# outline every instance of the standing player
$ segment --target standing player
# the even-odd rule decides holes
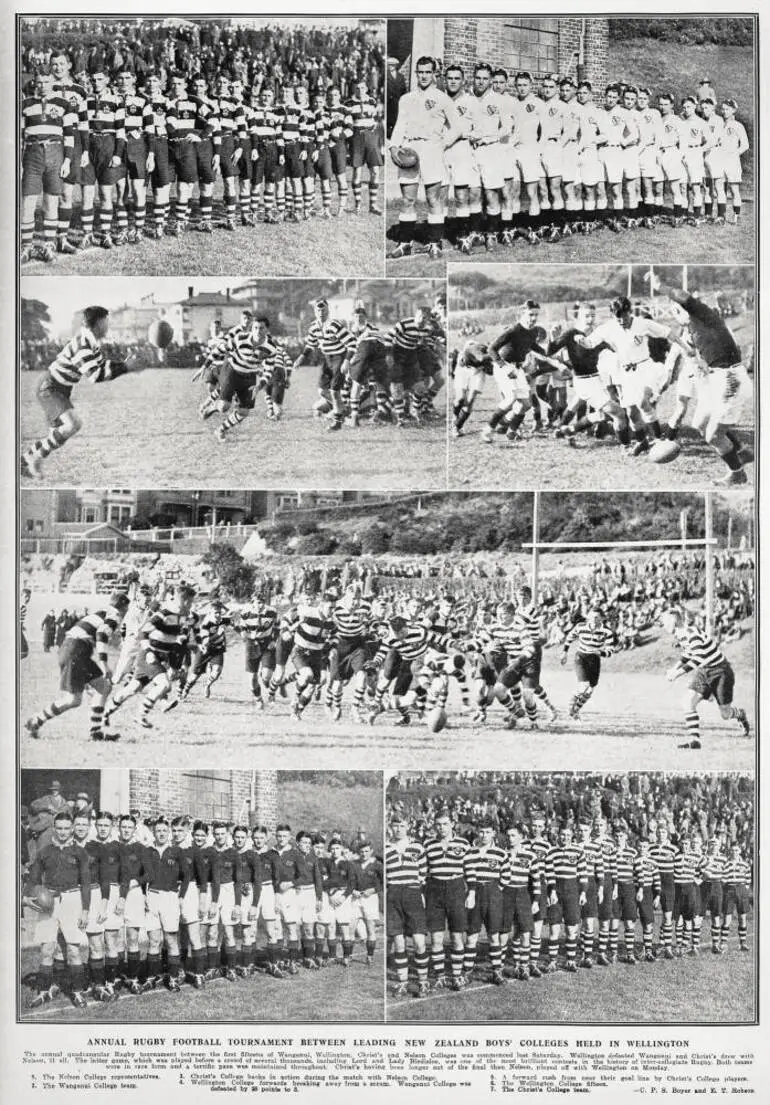
[[[724,122],[720,143],[721,150],[724,158],[724,172],[730,194],[734,220],[737,225],[742,211],[742,200],[740,190],[742,179],[741,157],[749,148],[748,137],[742,123],[736,117],[737,103],[733,98],[722,102],[721,110]]]
[[[636,111],[634,119],[639,138],[638,154],[641,185],[641,204],[642,226],[649,229],[655,225],[652,220],[660,213],[663,203],[663,175],[660,163],[661,123],[661,115],[659,110],[650,104],[651,94],[649,87],[640,87],[637,92]]]
[[[724,910],[720,948],[728,941],[733,913],[737,914],[738,924],[739,950],[743,952],[748,951],[747,940],[748,927],[747,920],[749,897],[749,890],[751,886],[751,869],[742,854],[740,847],[736,842],[730,846],[729,858],[726,865],[724,879]]]
[[[376,928],[380,913],[379,901],[383,892],[384,874],[382,862],[375,857],[372,844],[366,840],[360,844],[358,861],[353,864],[353,897],[366,930],[366,966],[373,966],[376,946]]]
[[[470,253],[474,242],[482,227],[481,182],[473,146],[473,97],[464,89],[464,71],[460,65],[449,65],[444,72],[446,91],[456,110],[462,129],[461,134],[456,143],[445,151],[445,162],[449,180],[445,187],[448,195],[450,185],[454,193],[455,216],[453,237],[462,253]]]
[[[114,380],[130,370],[125,361],[109,360],[103,355],[102,344],[109,330],[109,310],[100,306],[86,307],[82,314],[82,325],[79,331],[66,345],[44,373],[37,387],[37,398],[50,426],[48,435],[24,451],[21,460],[21,474],[34,479],[40,479],[42,461],[62,446],[80,430],[82,424],[75,413],[71,399],[72,387],[85,380],[96,383]]]
[[[239,622],[240,631],[244,639],[245,668],[251,679],[251,689],[257,709],[264,709],[263,689],[267,692],[275,665],[275,639],[278,627],[278,614],[275,608],[265,603],[256,594],[251,603],[241,611]]]
[[[479,64],[474,69],[473,92],[468,109],[470,120],[470,143],[481,189],[484,215],[484,239],[487,250],[494,250],[502,225],[502,208],[505,183],[505,158],[512,127],[512,121],[506,97],[502,95],[491,86],[492,74],[490,67],[485,64]],[[448,157],[455,159],[458,142],[447,153]]]
[[[595,839],[591,820],[581,820],[579,827],[580,838],[579,844],[585,854],[586,878],[586,901],[581,910],[581,953],[580,966],[590,970],[594,964],[594,945],[595,935],[598,924],[600,907],[604,897],[604,884],[605,878],[604,855],[601,840]]]
[[[391,822],[392,838],[386,847],[385,862],[386,892],[386,933],[392,944],[393,962],[397,980],[394,997],[408,996],[409,965],[406,944],[407,936],[412,940],[415,969],[418,981],[418,996],[426,996],[429,990],[428,977],[429,956],[426,946],[427,925],[423,889],[426,877],[426,861],[423,846],[409,836],[408,825],[403,816],[397,815]]]
[[[656,841],[650,846],[650,856],[657,870],[658,882],[658,889],[654,905],[660,909],[662,917],[660,931],[660,953],[663,958],[670,959],[674,958],[673,945],[673,913],[675,896],[674,875],[674,868],[677,849],[670,839],[668,825],[662,822],[658,827]]]
[[[147,183],[148,168],[147,163],[154,123],[154,116],[150,100],[143,94],[137,92],[135,75],[131,70],[123,69],[117,74],[117,87],[122,100],[126,141],[124,175],[118,180],[117,229],[115,245],[138,244],[143,240],[146,217]],[[129,199],[133,205],[133,225],[129,230],[127,205]]]
[[[160,815],[153,825],[153,844],[146,849],[146,887],[147,913],[145,922],[148,936],[147,979],[143,988],[152,990],[164,980],[169,991],[177,992],[184,977],[180,963],[179,934],[181,907],[189,886],[190,874],[180,847],[169,843],[170,827],[167,817]],[[164,948],[166,953],[164,965],[162,959]]]
[[[539,914],[542,876],[540,861],[536,852],[525,840],[522,826],[518,824],[509,827],[506,834],[508,867],[502,878],[503,900],[503,916],[501,938],[502,952],[505,957],[507,944],[512,940],[514,960],[514,977],[524,982],[530,978],[531,935],[534,925],[534,915]]]
[[[417,88],[401,97],[395,126],[391,136],[391,155],[397,155],[400,147],[409,146],[417,157],[416,163],[400,164],[398,177],[402,199],[398,224],[395,230],[397,244],[391,256],[395,258],[409,255],[413,250],[417,217],[416,204],[420,181],[424,185],[426,201],[428,206],[428,253],[431,258],[441,257],[444,220],[441,191],[445,178],[444,152],[463,135],[462,123],[449,96],[436,86],[436,61],[429,56],[417,59],[416,72]]]
[[[495,828],[492,820],[484,820],[479,824],[476,844],[469,849],[467,856],[467,930],[464,955],[464,971],[466,984],[471,980],[476,959],[479,935],[483,927],[486,933],[491,970],[491,982],[496,985],[504,985],[501,935],[503,928],[503,884],[509,880],[509,854],[495,843]]]
[[[430,940],[430,955],[434,985],[438,988],[445,987],[448,982],[453,990],[461,990],[463,983],[463,964],[466,923],[466,911],[472,874],[469,862],[470,846],[464,838],[456,835],[449,812],[441,812],[435,822],[436,835],[424,843],[426,870],[425,897],[426,922]],[[445,954],[444,939],[445,929],[449,934],[449,973],[445,972]]]
[[[636,896],[639,918],[642,928],[644,958],[645,962],[656,962],[653,950],[654,904],[659,892],[659,873],[651,853],[650,840],[646,835],[640,839],[634,873],[636,888]]]
[[[558,74],[551,74],[543,78],[541,89],[542,97],[541,110],[540,147],[541,175],[538,184],[541,211],[551,211],[551,225],[546,229],[546,241],[558,241],[566,227],[564,194],[562,185],[563,181],[565,149],[565,107],[559,96]]]
[[[707,142],[703,121],[696,113],[696,103],[694,97],[686,96],[682,102],[680,126],[680,142],[686,174],[688,192],[685,207],[688,199],[692,206],[692,225],[698,225],[703,213],[703,185],[705,172],[704,152]]]
[[[351,143],[352,185],[355,214],[360,214],[362,209],[362,180],[364,166],[369,170],[369,213],[377,216],[382,213],[378,203],[381,170],[383,162],[379,136],[381,108],[369,94],[366,80],[357,82],[353,96],[345,105],[352,132]]]
[[[545,855],[545,869],[548,897],[549,942],[548,947],[548,972],[554,972],[557,968],[561,923],[565,925],[566,972],[574,973],[577,969],[576,959],[581,912],[586,903],[587,875],[586,857],[582,848],[573,841],[573,831],[570,825],[564,825],[559,832],[558,844]]]
[[[60,695],[47,708],[25,721],[25,731],[32,737],[38,737],[41,729],[46,722],[80,705],[86,688],[96,696],[90,710],[90,736],[92,740],[118,739],[115,734],[105,733],[106,718],[104,708],[111,689],[111,680],[108,662],[108,647],[128,608],[129,600],[124,592],[114,592],[107,606],[96,610],[80,619],[67,632],[59,652],[60,682]]]
[[[617,877],[617,895],[615,899],[613,913],[615,920],[622,924],[624,934],[625,960],[626,964],[632,966],[636,964],[635,945],[635,929],[638,913],[637,892],[642,884],[637,866],[638,862],[637,851],[630,845],[626,825],[620,822],[615,829],[615,857]]]
[[[512,212],[516,222],[521,214],[521,184],[525,187],[527,195],[527,212],[525,226],[526,237],[531,244],[539,243],[537,232],[541,224],[541,210],[539,184],[542,172],[540,149],[540,140],[543,109],[542,102],[532,91],[532,78],[528,72],[518,72],[515,77],[516,98],[513,102],[513,139],[514,173],[512,180]]]

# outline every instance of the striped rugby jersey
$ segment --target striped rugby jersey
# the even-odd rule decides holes
[[[114,135],[116,139],[115,154],[122,157],[125,147],[125,111],[120,96],[106,88],[103,92],[90,94],[87,99],[90,134],[103,134]]]
[[[674,862],[674,883],[680,885],[687,884],[696,882],[696,869],[698,858],[696,854],[692,852],[677,851]]]
[[[385,862],[386,881],[389,887],[422,887],[426,877],[426,858],[423,846],[417,842],[407,839],[400,848],[395,841],[386,847]]]
[[[721,852],[709,852],[705,854],[701,863],[701,873],[703,878],[710,881],[719,881],[723,880],[728,861],[726,856]]]
[[[396,348],[404,350],[414,350],[424,343],[428,334],[427,329],[417,323],[413,317],[408,317],[397,322],[388,332],[392,345]]]
[[[341,603],[336,604],[332,613],[332,621],[336,632],[336,636],[344,638],[355,638],[368,636],[370,632],[371,616],[371,600],[361,599],[355,608],[351,609]]]
[[[223,350],[223,356],[228,359],[231,367],[237,372],[255,377],[259,377],[260,381],[267,384],[276,368],[282,368],[289,377],[291,370],[291,363],[284,349],[268,338],[259,346],[251,336],[251,331],[241,327],[237,327],[228,333]]]
[[[278,613],[273,607],[259,605],[245,608],[240,615],[240,628],[242,632],[249,640],[265,643],[275,636],[278,626]]]
[[[335,143],[345,139],[351,137],[353,132],[352,125],[352,119],[346,108],[342,105],[333,108],[323,109],[328,116],[329,122],[328,126],[330,140]]]
[[[584,843],[580,841],[580,846],[583,850],[585,856],[587,877],[594,880],[597,883],[602,883],[604,879],[605,869],[605,859],[601,845],[598,841],[589,841]]]
[[[538,860],[541,882],[545,882],[545,863],[546,857],[552,847],[549,841],[544,837],[533,837],[528,843],[529,847],[535,854]]]
[[[246,135],[246,118],[244,105],[229,97],[225,97],[213,101],[211,105],[212,125],[214,129],[213,138],[215,151],[219,149],[222,137],[236,138],[241,145]]]
[[[349,99],[344,106],[355,133],[367,133],[373,131],[381,115],[381,109],[379,104],[367,95],[362,99]]]
[[[617,883],[628,883],[633,882],[634,876],[634,867],[638,854],[635,849],[628,845],[621,849],[616,849],[616,855]]]
[[[305,339],[305,353],[315,350],[319,351],[326,357],[347,357],[355,350],[356,338],[344,323],[335,319],[328,319],[324,324],[316,320],[311,325]]]
[[[66,633],[65,640],[76,640],[89,642],[92,647],[92,654],[98,662],[106,663],[109,644],[121,621],[123,615],[115,608],[111,606],[104,609],[94,611],[81,618]]]
[[[521,641],[518,630],[514,626],[513,622],[505,624],[497,622],[481,628],[477,635],[477,640],[483,651],[502,652],[508,655],[515,655],[521,651]]]
[[[575,643],[577,651],[584,655],[594,655],[604,657],[610,656],[613,652],[612,641],[612,635],[609,630],[601,626],[596,629],[591,629],[584,621],[574,626],[569,632],[565,640],[564,646],[566,650],[570,644]]]
[[[317,607],[305,606],[298,609],[298,620],[294,634],[294,646],[305,651],[316,652],[323,650],[327,643],[331,626],[328,620],[322,616]]]
[[[296,104],[287,104],[275,107],[275,114],[279,122],[283,138],[285,143],[300,142],[304,112],[305,108],[301,108]]]
[[[685,672],[700,668],[710,671],[717,671],[726,665],[726,658],[718,644],[713,638],[695,627],[688,627],[682,634],[679,640],[682,653],[679,666]]]
[[[495,883],[501,886],[509,877],[509,861],[507,852],[503,848],[491,843],[488,847],[476,846],[470,848],[467,858],[468,868],[468,886],[470,891],[483,883]]]
[[[78,333],[68,342],[48,368],[49,374],[59,383],[66,387],[71,387],[85,378],[92,382],[100,382],[110,379],[111,373],[110,363],[105,357],[100,344],[91,331],[83,326]]]
[[[656,864],[648,852],[647,857],[637,853],[635,860],[633,873],[634,881],[637,889],[642,888],[651,888],[657,891],[660,885],[659,873]]]
[[[258,106],[252,109],[249,128],[252,135],[256,137],[259,144],[270,142],[276,142],[283,146],[283,135],[280,115],[272,108],[268,109]]]
[[[171,105],[169,99],[163,95],[159,95],[148,100],[152,119],[150,131],[151,138],[158,139],[168,138],[168,117],[171,109]],[[154,145],[151,141],[151,149]]]
[[[742,859],[728,860],[725,867],[723,881],[727,884],[749,887],[751,884],[751,869],[748,863]]]
[[[162,660],[167,660],[176,652],[186,637],[187,627],[178,610],[169,604],[164,602],[148,618],[141,629],[140,644],[146,651],[152,651]]]
[[[502,880],[503,886],[515,889],[527,889],[533,899],[539,899],[541,892],[541,882],[543,871],[541,860],[536,851],[529,845],[523,844],[515,851],[509,847],[507,852],[508,862],[508,867]]]
[[[390,649],[396,651],[405,660],[415,660],[423,656],[429,648],[435,648],[441,651],[445,651],[449,644],[447,636],[435,633],[427,627],[418,623],[410,623],[406,628],[403,637],[398,636],[389,628],[378,655],[384,657],[385,652]]]
[[[435,837],[425,842],[424,848],[426,861],[427,877],[443,881],[455,879],[464,879],[469,882],[472,872],[469,862],[470,844],[463,838],[454,836],[446,840]]]
[[[203,651],[212,654],[217,654],[226,651],[227,644],[226,637],[226,628],[232,621],[228,615],[221,615],[217,613],[210,612],[202,617],[197,626],[197,636]]]
[[[533,649],[540,642],[541,634],[541,621],[539,608],[531,606],[526,608],[522,607],[518,608],[512,622],[512,628],[518,632],[522,648]]]
[[[22,138],[23,142],[31,144],[43,142],[61,141],[66,154],[74,148],[74,135],[78,119],[71,107],[68,99],[59,93],[45,100],[37,96],[26,96],[22,102],[21,118]]]
[[[173,139],[187,139],[196,134],[200,139],[205,140],[213,137],[215,126],[215,119],[213,109],[206,102],[186,96],[176,99],[169,98],[167,102],[166,121],[168,136]]]
[[[617,858],[617,850],[614,844],[608,838],[599,842],[601,850],[604,869],[604,878],[609,877],[614,885],[618,881]]]
[[[153,130],[154,122],[154,115],[152,105],[146,97],[136,92],[123,97],[124,123],[127,138],[137,139],[142,137],[148,140]]]
[[[678,849],[672,843],[654,843],[650,849],[650,854],[659,871],[662,876],[673,876],[675,861]]]
[[[587,869],[585,853],[578,845],[572,844],[568,846],[558,845],[550,849],[545,858],[546,880],[550,891],[556,887],[557,881],[570,880],[577,880],[583,890],[587,885]]]
[[[71,112],[74,116],[76,129],[76,138],[79,134],[81,140],[87,134],[89,129],[88,110],[87,106],[88,94],[85,87],[74,82],[66,85],[57,81],[54,85],[54,91],[68,102]]]

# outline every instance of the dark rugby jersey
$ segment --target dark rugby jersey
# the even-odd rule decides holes
[[[96,840],[92,839],[80,843],[74,840],[74,846],[83,849],[88,857],[89,867],[89,882],[92,889],[100,886],[100,868],[102,844]]]
[[[304,858],[295,846],[290,844],[282,850],[276,850],[277,862],[276,860],[278,883],[287,882],[297,886],[304,867],[303,862]]]
[[[422,887],[426,877],[426,860],[425,851],[420,843],[408,839],[403,847],[397,847],[394,842],[387,846],[385,857],[385,866],[386,880],[389,887]]]
[[[76,640],[88,642],[91,646],[91,654],[99,663],[106,663],[109,643],[116,632],[123,615],[113,607],[91,612],[80,619],[68,630],[65,636],[65,641],[71,641]]]
[[[456,879],[463,879],[468,880],[471,874],[468,857],[471,850],[469,843],[462,837],[454,836],[446,840],[436,837],[425,842],[424,846],[427,877],[444,881]]]
[[[277,891],[279,879],[278,876],[279,871],[278,854],[275,849],[268,848],[263,851],[256,853],[260,867],[260,881],[263,886],[272,885]]]
[[[212,873],[216,873],[217,880],[220,886],[230,883],[235,883],[236,851],[232,845],[227,845],[220,849],[216,844],[211,847],[210,858]],[[240,895],[238,891],[236,895],[236,904],[238,903]],[[212,900],[216,900],[212,895]]]
[[[29,867],[26,882],[28,896],[37,885],[43,885],[57,895],[76,889],[80,890],[82,910],[87,910],[90,905],[90,891],[91,883],[89,857],[84,849],[76,847],[71,841],[62,847],[53,842],[42,848]]]
[[[181,899],[186,894],[190,881],[190,874],[180,848],[170,843],[161,850],[155,845],[148,846],[145,853],[147,882],[147,891],[153,890],[161,892],[176,892]]]
[[[491,844],[487,847],[477,846],[470,848],[467,859],[468,869],[468,890],[475,890],[481,884],[502,884],[503,880],[507,879],[509,864],[507,852],[495,844]]]
[[[219,892],[218,871],[212,861],[213,846],[207,845],[200,847],[194,844],[190,850],[191,854],[193,876],[200,892],[205,893],[210,885],[213,893],[216,886],[217,901]]]
[[[300,858],[298,862],[298,871],[296,884],[298,888],[313,886],[317,900],[321,900],[323,889],[323,875],[321,866],[314,852],[306,854],[297,848],[297,854]]]
[[[373,856],[367,860],[353,862],[353,889],[361,893],[370,890],[375,890],[379,895],[383,888],[383,864]]]
[[[22,102],[21,116],[22,138],[25,143],[57,142],[61,140],[66,156],[70,153],[74,146],[74,136],[77,125],[77,116],[71,108],[68,100],[63,94],[55,94],[45,100],[37,96],[25,96]]]
[[[581,890],[587,886],[587,870],[585,854],[578,845],[572,844],[568,846],[556,846],[549,851],[545,858],[546,880],[550,891],[556,887],[557,881],[576,880],[580,883]]]
[[[567,352],[570,366],[576,377],[585,378],[590,378],[598,375],[598,362],[600,353],[605,349],[610,348],[606,343],[601,343],[595,348],[586,348],[576,339],[585,337],[585,332],[575,327],[567,330],[557,339],[549,344],[547,351],[548,357],[555,357],[558,352],[564,348]]]
[[[354,887],[354,862],[343,858],[336,859],[330,858],[328,862],[328,875],[327,888],[329,895],[341,892],[347,897],[351,894]]]
[[[59,383],[68,388],[83,380],[87,379],[92,382],[101,382],[111,378],[111,364],[105,357],[100,344],[91,331],[82,327],[79,332],[67,343],[48,368],[49,374]]]
[[[101,849],[99,869],[99,878],[102,898],[107,899],[112,885],[119,885],[121,880],[121,848],[118,841],[109,840],[101,843]]]
[[[235,882],[238,886],[240,896],[248,895],[250,885],[252,889],[252,905],[256,905],[261,893],[261,865],[258,854],[251,848],[234,851],[235,858],[233,870]]]
[[[724,667],[726,663],[726,659],[720,647],[714,639],[702,631],[694,627],[689,627],[679,639],[682,654],[679,667],[685,672],[700,668],[710,671],[715,672]]]
[[[273,607],[259,605],[255,607],[248,607],[240,613],[240,629],[247,639],[265,645],[274,638],[278,627],[278,613]]]
[[[536,331],[525,328],[520,323],[505,331],[489,345],[490,352],[495,353],[505,362],[518,365],[522,364],[530,352],[534,351],[543,352],[537,341]]]
[[[147,857],[147,847],[137,840],[132,840],[126,843],[120,841],[120,883],[119,894],[122,899],[126,898],[132,881],[140,885],[146,884],[149,873]]]
[[[739,364],[741,360],[741,351],[730,331],[717,310],[708,306],[701,300],[689,295],[681,305],[688,315],[693,344],[704,362],[711,368],[728,367]]]
[[[539,900],[541,892],[541,881],[543,874],[541,859],[536,850],[527,844],[522,844],[515,850],[509,847],[507,851],[508,865],[502,879],[503,886],[515,889],[524,889],[528,891],[533,899]]]

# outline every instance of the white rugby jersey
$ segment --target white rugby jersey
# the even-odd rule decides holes
[[[512,119],[504,97],[490,88],[481,96],[471,96],[472,104],[470,111],[472,121],[474,138],[493,139],[499,139],[511,133]]]
[[[588,348],[594,348],[604,341],[613,348],[625,368],[631,368],[650,359],[649,338],[666,338],[670,332],[668,328],[653,320],[635,315],[629,328],[624,328],[617,319],[613,318],[599,325],[584,340]]]
[[[457,131],[461,131],[462,125],[459,116],[450,96],[433,85],[425,90],[416,89],[405,94],[399,101],[397,121],[391,139],[392,144],[399,145],[417,140],[435,141],[443,139],[446,128]]]
[[[514,145],[536,145],[539,139],[543,102],[533,94],[529,94],[524,100],[518,99],[513,101],[514,137]]]

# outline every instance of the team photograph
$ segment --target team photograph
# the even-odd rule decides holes
[[[385,857],[388,982],[387,1015],[390,1021],[596,1023],[751,1023],[756,1015],[755,784],[750,774],[602,773],[578,774],[496,770],[437,773],[413,771],[394,775],[386,790],[387,841]]]
[[[729,263],[754,261],[754,207],[755,25],[753,18],[470,18],[443,18],[390,19],[387,31],[387,270],[390,275],[435,273],[453,260],[585,262],[622,257],[642,261],[661,261],[671,256],[702,263],[719,255]]]
[[[382,274],[385,22],[375,18],[331,18],[319,23],[295,18],[168,19],[46,17],[21,19],[17,39],[20,84],[21,174],[20,261],[24,274],[51,270],[64,275],[258,273],[262,276]],[[342,233],[347,250],[333,248]]]
[[[115,279],[30,277],[23,280],[20,335],[21,479],[51,486],[102,485],[106,475],[123,486],[165,485],[172,474],[178,486],[274,486],[425,488],[446,486],[446,298],[444,281],[316,280],[269,281],[235,278],[228,285],[218,278]]]
[[[673,769],[690,763],[708,771],[726,764],[749,770],[755,755],[755,571],[753,498],[747,495],[508,493],[443,493],[408,496],[181,492],[31,491],[22,498],[20,734],[24,765],[125,762],[149,752],[157,764],[170,767],[182,756],[214,750],[236,761],[270,750],[288,762],[335,766],[341,753],[353,768],[396,754],[406,766],[424,761],[558,765],[623,764],[635,755]]]
[[[473,265],[452,266],[449,281],[449,334],[452,417],[449,469],[449,486],[651,490],[667,488],[740,487],[754,482],[756,315],[752,266],[496,265],[480,271]]]
[[[282,772],[274,770],[105,770],[94,766],[80,770],[22,770],[20,786],[19,854],[22,910],[19,932],[20,1016],[24,1021],[53,1023],[158,1021],[329,1022],[377,1021],[383,1019],[383,796],[381,775],[375,772]]]

